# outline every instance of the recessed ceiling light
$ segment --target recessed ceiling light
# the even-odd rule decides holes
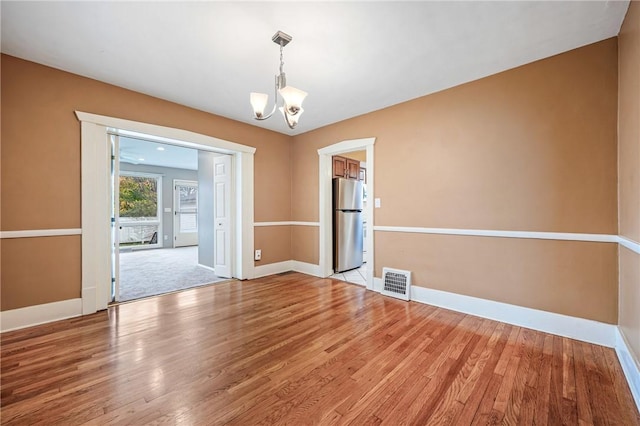
[[[157,147],[157,150],[159,151],[163,151],[166,149],[163,147]]]
[[[143,158],[138,158],[138,161],[145,161],[145,159]]]

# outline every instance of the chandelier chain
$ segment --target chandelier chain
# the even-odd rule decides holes
[[[280,43],[280,74],[284,73],[283,72],[283,67],[284,63],[283,56],[283,50],[284,46],[282,40]]]

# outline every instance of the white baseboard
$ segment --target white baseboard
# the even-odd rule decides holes
[[[82,314],[85,315],[90,314],[96,312],[97,304],[96,305],[97,297],[97,288],[95,286],[91,287],[82,288]],[[106,301],[104,307],[106,309]]]
[[[279,262],[264,265],[254,266],[254,278],[260,278],[265,276],[277,274],[293,270],[293,261],[291,260]]]
[[[616,342],[615,349],[626,379],[628,383],[635,402],[640,411],[640,362],[636,360],[627,343],[626,339],[617,326],[616,329]]]
[[[320,270],[320,266],[315,264],[311,264],[304,262],[293,260],[293,266],[292,270],[298,272],[318,277],[322,277]]]
[[[379,293],[381,292],[383,286],[383,282],[382,278],[374,277],[373,278],[373,291],[375,291]]]
[[[484,299],[416,286],[412,286],[411,300],[506,323],[558,335],[613,348],[616,343],[615,333],[617,328],[615,325],[582,318],[575,317]],[[382,287],[382,280],[374,277],[374,291],[380,291]]]
[[[198,264],[198,266],[211,271],[214,272],[215,272],[215,269],[212,267],[198,263],[197,266]]]
[[[319,265],[311,264],[304,262],[292,260],[257,266],[254,269],[254,278],[258,278],[270,275],[291,271],[298,272],[313,276],[320,277],[320,270]]]
[[[0,331],[5,332],[65,319],[75,317],[82,315],[82,298],[77,298],[22,308],[0,312]]]

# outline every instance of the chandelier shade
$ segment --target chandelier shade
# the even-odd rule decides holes
[[[290,114],[286,112],[284,107],[279,107],[278,109],[282,114],[289,127],[294,128],[297,124],[300,117],[304,111],[304,109],[300,108],[295,115]]]
[[[264,117],[264,111],[266,107],[268,100],[268,96],[267,94],[251,92],[250,97],[250,101],[255,117],[260,118]]]
[[[298,113],[298,111],[302,109],[302,103],[307,95],[307,93],[291,86],[285,86],[285,87],[278,90],[278,91],[282,97],[287,111],[290,115],[294,115]]]

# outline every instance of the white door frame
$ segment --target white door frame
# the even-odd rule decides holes
[[[81,168],[82,274],[82,313],[87,314],[106,309],[110,298],[111,276],[111,254],[110,215],[111,201],[110,196],[111,150],[106,133],[117,133],[130,136],[151,136],[158,141],[191,148],[209,150],[232,155],[233,182],[236,194],[232,213],[237,231],[233,236],[233,276],[240,279],[250,279],[254,277],[253,253],[254,249],[254,158],[255,148],[185,130],[76,111],[76,115],[81,123]]]
[[[320,226],[319,233],[319,268],[321,277],[327,277],[333,274],[332,255],[332,244],[333,240],[332,229],[332,156],[360,150],[366,150],[367,175],[367,188],[368,200],[366,208],[367,222],[367,266],[366,289],[374,290],[374,251],[373,236],[374,216],[373,212],[374,176],[374,151],[375,137],[346,140],[318,150],[319,160],[319,222]]]

